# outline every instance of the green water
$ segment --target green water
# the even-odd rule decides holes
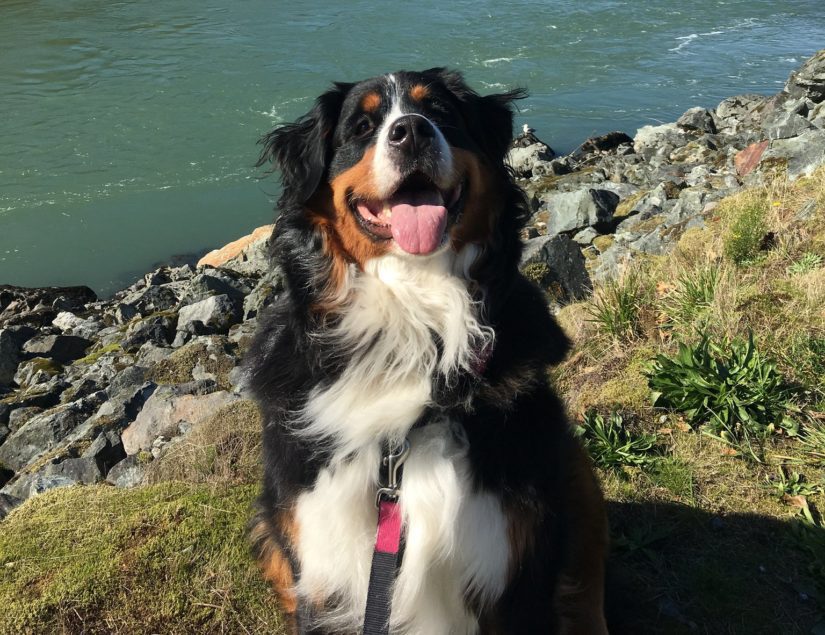
[[[205,1],[0,0],[0,282],[28,285],[88,284],[103,294],[116,290],[159,261],[217,246],[271,220],[276,184],[254,170],[257,136],[276,122],[296,118],[331,80],[353,80],[392,70],[447,65],[460,68],[482,93],[522,85],[532,90],[517,123],[529,122],[557,151],[569,150],[590,134],[672,120],[691,105],[712,106],[736,92],[777,92],[790,70],[825,43],[825,14],[821,0],[778,2],[747,0],[642,3],[609,1],[419,2],[414,3]]]

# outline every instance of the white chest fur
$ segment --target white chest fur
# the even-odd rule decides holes
[[[300,495],[295,508],[299,532],[298,555],[301,567],[296,591],[309,602],[332,598],[340,608],[327,619],[329,625],[342,630],[358,630],[363,619],[377,516],[374,504],[382,440],[408,436],[412,450],[405,464],[400,499],[406,534],[405,554],[393,594],[392,632],[428,635],[476,633],[476,619],[465,610],[463,598],[467,590],[483,602],[495,601],[505,586],[509,562],[507,522],[497,497],[473,489],[464,437],[449,421],[438,421],[411,431],[412,426],[430,403],[432,380],[436,373],[446,376],[473,365],[475,352],[492,340],[492,332],[477,321],[477,308],[466,288],[466,272],[476,255],[471,248],[457,255],[446,249],[424,259],[390,255],[370,262],[365,273],[351,275],[345,290],[347,309],[337,327],[318,335],[343,352],[349,362],[338,381],[312,392],[295,431],[333,448],[333,460],[319,474],[313,488]]]
[[[499,500],[490,494],[473,491],[463,439],[448,422],[436,422],[410,432],[411,452],[405,464],[400,499],[406,534],[406,550],[393,595],[392,616],[393,632],[435,635],[476,633],[476,619],[465,611],[464,598],[465,589],[486,603],[496,600],[504,589],[509,565],[509,547],[506,521]],[[379,452],[377,444],[352,458],[337,461],[321,472],[313,489],[299,496],[295,514],[300,531],[299,557],[301,569],[297,592],[309,601],[332,596],[340,600],[339,611],[329,616],[330,625],[340,629],[356,629],[362,623],[376,528],[377,513],[374,504]]]

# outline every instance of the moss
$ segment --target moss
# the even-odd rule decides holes
[[[111,343],[96,350],[75,362],[77,364],[91,365],[107,354],[122,351],[122,346],[118,343]]]
[[[629,216],[633,212],[635,207],[644,196],[648,194],[648,190],[642,190],[627,197],[619,203],[613,215],[614,218],[623,218]]]
[[[591,403],[586,403],[585,407],[590,407],[626,410],[640,412],[646,409],[650,402],[650,392],[647,379],[644,373],[645,366],[655,355],[653,347],[642,347],[635,350],[632,356],[611,373],[611,377],[595,387],[592,393],[588,397]]]
[[[614,235],[601,235],[594,238],[592,244],[597,250],[601,253],[605,252],[615,241]]]
[[[3,521],[0,537],[0,633],[216,633],[239,632],[276,634],[284,632],[278,611],[249,554],[245,531],[256,486],[198,487],[168,483],[141,489],[123,490],[101,486],[58,489],[30,499]]]
[[[160,384],[174,384],[185,383],[193,380],[193,371],[199,364],[203,371],[215,375],[218,386],[223,389],[231,389],[231,384],[229,380],[229,373],[235,366],[235,359],[224,350],[225,340],[219,337],[213,337],[210,346],[202,341],[196,341],[182,346],[165,359],[157,363],[151,370],[147,378]]]
[[[543,262],[535,262],[525,265],[521,270],[524,276],[529,280],[540,287],[544,287],[545,280],[550,275],[550,270],[547,264]]]
[[[666,489],[678,499],[684,502],[693,502],[694,477],[689,464],[680,458],[671,457],[658,462],[649,475],[653,484]]]

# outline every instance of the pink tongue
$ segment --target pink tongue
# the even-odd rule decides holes
[[[437,191],[419,191],[406,193],[394,197],[389,201],[392,213],[391,220],[392,235],[396,243],[405,251],[411,254],[427,254],[432,252],[440,246],[447,220],[447,209],[443,204],[443,199]]]

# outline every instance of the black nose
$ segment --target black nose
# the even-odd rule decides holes
[[[418,152],[431,145],[432,141],[435,136],[435,130],[432,124],[425,117],[418,115],[407,115],[399,118],[392,124],[388,137],[389,144],[403,151],[413,153]]]

